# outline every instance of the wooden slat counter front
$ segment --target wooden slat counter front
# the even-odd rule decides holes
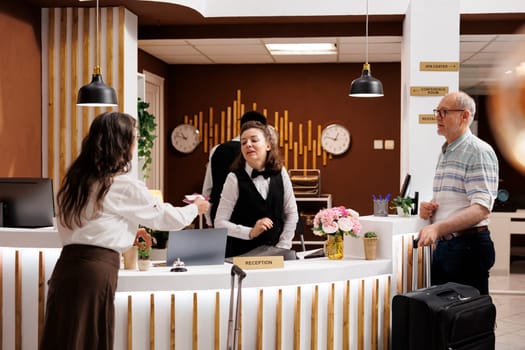
[[[242,349],[376,349],[388,349],[392,262],[388,259],[369,261],[354,259],[331,261],[324,259],[308,260],[286,261],[284,269],[247,271],[247,276],[243,283],[243,295],[240,344]],[[189,267],[187,272],[173,273],[166,267],[157,267],[145,272],[120,270],[116,300],[116,320],[115,349],[225,349],[230,291],[230,265]],[[55,229],[26,230],[0,229],[0,240],[2,267],[1,271],[2,315],[2,349],[36,349],[43,318],[47,282],[60,252],[60,244]]]

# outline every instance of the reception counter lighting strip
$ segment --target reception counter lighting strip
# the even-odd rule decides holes
[[[312,345],[311,348],[313,350],[317,350],[318,336],[318,317],[319,289],[318,285],[315,285],[313,294],[312,299],[312,305],[311,328],[311,340],[310,340]]]

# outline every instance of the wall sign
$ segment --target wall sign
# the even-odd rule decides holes
[[[436,123],[436,119],[434,115],[435,114],[419,114],[419,124],[434,124]]]
[[[413,96],[443,96],[447,94],[448,92],[448,87],[432,87],[416,86],[414,87],[410,87],[410,95]]]
[[[446,71],[448,72],[459,71],[459,62],[420,62],[420,71]]]

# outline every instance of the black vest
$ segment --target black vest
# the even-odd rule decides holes
[[[245,240],[228,236],[227,240],[226,257],[230,257],[243,254],[259,246],[264,245],[275,246],[278,242],[284,226],[283,214],[284,200],[284,189],[282,176],[280,172],[270,176],[269,192],[266,200],[264,200],[256,188],[252,180],[243,168],[235,171],[238,181],[239,196],[231,216],[230,221],[236,224],[253,227],[258,219],[265,217],[269,217],[273,222],[273,228],[263,233],[256,238],[251,240]]]

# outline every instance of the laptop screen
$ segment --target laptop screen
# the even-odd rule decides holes
[[[214,228],[210,229],[191,229],[176,231],[170,231],[167,246],[167,266],[172,266],[178,257],[186,266],[207,265],[220,265],[224,264],[227,234],[227,229],[223,228]]]

